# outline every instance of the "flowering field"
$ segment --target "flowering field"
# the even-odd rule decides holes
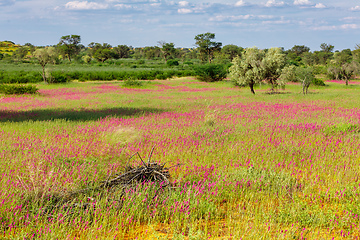
[[[342,82],[328,82],[326,87],[310,87],[310,94],[303,96],[299,84],[288,85],[283,94],[267,94],[268,87],[260,86],[253,97],[248,88],[234,88],[229,82],[201,83],[190,78],[165,81],[150,81],[140,88],[123,88],[120,82],[91,82],[62,85],[38,85],[40,92],[37,96],[0,96],[0,239],[270,239],[360,239],[360,85],[353,81],[347,88]],[[131,155],[137,151],[145,160],[155,145],[151,160],[168,166],[173,187],[162,188],[158,183],[140,183],[132,188],[110,194],[89,191],[77,195],[69,206],[50,208],[61,196],[97,185],[114,174],[123,172]],[[131,165],[143,164],[138,156],[130,160]]]

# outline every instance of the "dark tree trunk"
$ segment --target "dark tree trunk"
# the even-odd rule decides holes
[[[254,87],[254,83],[252,82],[248,84],[250,85],[249,86],[252,94],[255,94]]]

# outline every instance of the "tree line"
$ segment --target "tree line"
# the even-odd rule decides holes
[[[266,81],[271,84],[273,89],[283,85],[284,81],[302,81],[305,93],[311,79],[316,74],[324,74],[333,79],[345,80],[347,85],[351,77],[358,73],[360,68],[360,44],[356,45],[354,50],[346,49],[339,51],[334,51],[334,45],[324,43],[319,46],[321,50],[311,52],[309,47],[302,45],[294,45],[291,49],[277,48],[266,49],[244,48],[233,44],[222,46],[221,42],[215,41],[215,33],[208,32],[194,36],[195,48],[178,48],[171,42],[159,41],[157,45],[138,48],[125,45],[113,46],[107,43],[100,43],[92,42],[87,46],[81,45],[81,37],[77,35],[70,35],[62,36],[56,45],[45,47],[35,46],[29,43],[17,47],[13,54],[0,53],[0,59],[15,61],[24,61],[24,59],[36,59],[43,69],[43,77],[46,82],[45,66],[50,63],[60,63],[64,61],[73,62],[90,63],[94,61],[103,63],[111,59],[126,59],[124,58],[162,60],[166,63],[176,64],[180,61],[199,59],[201,63],[214,64],[223,64],[228,70],[237,85],[248,85],[254,94],[253,86],[261,81]],[[0,42],[0,48],[12,45],[10,41]],[[208,66],[206,71],[212,71]],[[218,65],[213,69],[219,69]]]

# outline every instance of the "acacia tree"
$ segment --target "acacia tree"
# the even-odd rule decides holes
[[[241,53],[243,50],[243,48],[232,44],[228,44],[230,45],[226,45],[221,49],[221,53],[223,54],[231,61],[237,56],[241,55]]]
[[[352,54],[350,49],[345,49],[340,52],[336,52],[334,55],[334,59],[331,64],[328,68],[328,73],[329,77],[334,78],[340,80],[345,80],[347,86],[352,76],[360,71],[360,65],[357,61],[351,60],[353,59]]]
[[[254,85],[262,81],[263,79],[262,60],[264,56],[264,52],[255,47],[246,49],[242,56],[235,57],[232,62],[233,65],[230,67],[229,72],[230,79],[237,85],[242,86],[249,86],[251,93],[255,94]]]
[[[102,45],[98,44],[96,44],[96,50],[93,56],[96,60],[100,62],[104,62],[108,59],[112,58],[114,54],[113,53],[111,50],[112,46],[111,45],[107,43],[103,43]]]
[[[249,48],[245,50],[242,56],[235,57],[229,70],[230,72],[230,77],[232,81],[241,86],[249,86],[252,93],[255,94],[254,85],[264,80],[271,84],[273,91],[278,85],[283,86],[286,82],[282,79],[278,79],[281,74],[281,70],[284,66],[285,62],[285,57],[280,48],[272,48],[265,52],[264,50],[260,50],[257,48]]]
[[[196,41],[195,45],[198,47],[202,61],[206,61],[206,60],[210,63],[211,63],[214,53],[221,50],[222,43],[213,41],[211,40],[215,39],[215,33],[213,33],[207,32],[209,33],[200,34],[196,35],[194,39],[196,40]]]
[[[161,48],[162,56],[164,57],[165,63],[166,63],[168,59],[176,53],[175,44],[173,43],[167,43],[164,41],[159,41],[158,44]]]
[[[264,80],[268,82],[272,86],[271,90],[273,91],[279,86],[283,87],[284,86],[285,86],[286,81],[282,81],[284,80],[279,78],[282,72],[282,70],[285,65],[285,56],[282,52],[280,48],[272,48],[267,51],[263,60],[262,59],[262,64],[263,76]]]
[[[130,56],[130,48],[126,45],[118,45],[118,46],[113,48],[113,50],[115,53],[116,58],[129,58]]]
[[[308,93],[308,89],[311,83],[315,80],[315,76],[311,67],[296,67],[292,65],[284,68],[283,68],[281,76],[279,78],[280,80],[285,81],[300,82],[302,86],[302,91],[304,95]]]
[[[79,53],[81,49],[80,43],[81,41],[81,37],[78,35],[67,35],[61,37],[59,42],[57,46],[59,50],[62,55],[67,56],[68,59],[71,63],[71,58]]]
[[[45,48],[41,48],[34,51],[33,55],[38,61],[42,68],[42,76],[45,83],[48,83],[45,71],[45,68],[48,63],[54,63],[57,56],[56,49],[53,47],[49,47]]]

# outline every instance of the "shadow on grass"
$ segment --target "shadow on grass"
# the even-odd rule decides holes
[[[44,109],[40,110],[18,111],[14,111],[0,110],[0,122],[21,122],[30,120],[37,121],[44,121],[60,119],[71,121],[93,121],[97,120],[101,118],[112,117],[128,117],[132,116],[135,117],[151,113],[160,113],[165,111],[161,109],[151,108],[130,108],[124,107],[122,108],[92,109]]]

